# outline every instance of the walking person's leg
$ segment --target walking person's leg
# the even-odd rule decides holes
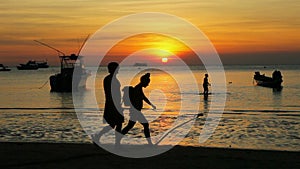
[[[144,134],[147,141],[149,145],[153,145],[152,141],[151,140],[149,125],[148,121],[147,120],[143,114],[141,113],[143,112],[138,112],[136,118],[137,116],[137,120],[143,125],[144,130]]]
[[[121,132],[123,135],[126,135],[130,129],[132,129],[136,123],[135,121],[132,121],[130,119],[127,125]]]
[[[115,130],[115,144],[116,146],[120,145],[120,143],[122,136],[122,132],[121,134],[122,130],[121,132],[122,128],[122,123],[118,124],[117,123]]]
[[[144,132],[145,138],[146,138],[149,145],[153,145],[153,143],[152,143],[150,134],[149,123],[140,123],[142,124],[144,128]]]
[[[92,135],[92,138],[93,142],[98,143],[100,143],[100,140],[101,136],[113,129],[115,127],[113,125],[109,125],[107,126],[106,126],[99,132]]]

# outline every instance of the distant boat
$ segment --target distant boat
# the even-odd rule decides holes
[[[2,64],[0,64],[0,71],[11,71],[11,69],[6,66],[5,66]]]
[[[132,66],[148,66],[147,63],[136,63]]]
[[[272,77],[268,77],[263,74],[262,76],[259,71],[255,72],[254,79],[255,80],[257,85],[265,87],[276,88],[282,88],[281,83],[282,85],[283,80],[282,79],[282,75],[280,71],[276,70],[275,70],[272,75]]]
[[[79,56],[79,54],[83,46],[83,44],[81,47],[78,53],[67,56],[62,52],[57,49],[46,44],[42,42],[35,40],[37,42],[56,51],[61,54],[59,57],[61,66],[60,73],[55,74],[50,76],[50,82],[51,92],[72,92],[72,90],[77,90],[86,87],[86,83],[87,79],[90,75],[90,74],[84,67],[83,63],[82,56]],[[85,41],[89,38],[87,37]]]
[[[18,66],[17,67],[18,70],[37,70],[39,68],[37,63],[35,62],[37,61],[31,60],[29,61],[25,64],[21,64]]]
[[[36,62],[38,66],[38,68],[49,68],[49,66],[47,62],[48,61],[36,61]]]

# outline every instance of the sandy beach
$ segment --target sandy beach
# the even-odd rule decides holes
[[[165,153],[154,157],[139,159],[121,157],[110,153],[92,144],[74,144],[52,143],[12,143],[2,142],[0,145],[1,157],[0,168],[6,169],[11,168],[17,168],[21,169],[28,168],[41,168],[45,169],[50,168],[68,168],[72,169],[83,168],[108,168],[112,169],[117,168],[149,168],[153,169],[164,168],[237,168],[300,168],[300,152],[276,151],[254,150],[223,148],[186,147],[181,146],[177,146]]]

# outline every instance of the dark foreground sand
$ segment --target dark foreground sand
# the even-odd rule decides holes
[[[32,169],[36,168],[47,169],[54,169],[61,168],[72,169],[83,168],[112,169],[116,168],[121,169],[133,169],[137,168],[144,169],[158,169],[162,168],[169,169],[186,169],[190,168],[194,169],[219,168],[238,168],[242,169],[247,168],[285,168],[300,168],[300,152],[273,151],[251,150],[216,148],[210,148],[188,147],[177,146],[165,153],[154,157],[139,159],[121,157],[110,153],[92,144],[62,144],[40,143],[0,143],[0,152],[1,156],[0,161],[0,169],[19,168],[27,168]]]

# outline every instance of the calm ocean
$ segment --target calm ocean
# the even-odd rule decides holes
[[[220,147],[245,148],[300,151],[300,65],[286,66],[276,66],[283,74],[283,91],[278,91],[253,85],[253,73],[258,70],[270,77],[275,66],[250,66],[225,66],[227,90],[222,93],[214,93],[204,100],[203,95],[193,92],[180,92],[187,89],[180,90],[173,78],[159,71],[149,70],[152,74],[150,86],[145,89],[146,96],[151,95],[150,100],[159,107],[157,112],[145,108],[144,113],[148,115],[150,123],[151,133],[154,136],[169,129],[176,118],[182,101],[180,96],[184,95],[190,98],[187,107],[199,106],[199,112],[204,113],[194,123],[192,128],[185,138],[181,141],[181,145]],[[48,142],[85,143],[92,141],[83,131],[73,107],[72,94],[64,93],[51,93],[48,80],[51,75],[60,71],[58,67],[31,71],[21,71],[13,69],[9,72],[0,72],[0,142],[10,141],[35,142]],[[199,144],[199,136],[207,117],[207,113],[211,105],[211,98],[218,95],[226,95],[226,106],[219,124],[211,137],[204,143]],[[106,74],[106,68],[102,68],[96,78],[96,94],[100,111],[94,110],[89,111],[91,117],[102,115],[103,101],[103,94],[102,79]],[[166,68],[176,73],[180,79],[177,83],[185,83],[186,72],[175,66]],[[193,69],[201,92],[205,68]],[[137,124],[129,134],[136,138],[143,137],[142,126]],[[139,69],[135,67],[126,69],[126,74],[118,77],[124,87],[124,80],[130,77],[132,69]],[[89,81],[87,85],[87,93],[93,92]],[[91,120],[91,126],[98,126],[98,121]],[[90,98],[82,96],[82,101],[87,103]],[[113,139],[113,134],[109,132],[107,138]],[[200,102],[193,102],[193,98],[200,98]],[[125,111],[126,122],[129,116]],[[165,96],[166,102],[159,96]],[[148,92],[157,89],[153,94]],[[135,85],[136,79],[131,82]],[[189,109],[183,110],[188,113]],[[159,117],[161,113],[165,115]],[[172,140],[168,143],[172,145]]]

